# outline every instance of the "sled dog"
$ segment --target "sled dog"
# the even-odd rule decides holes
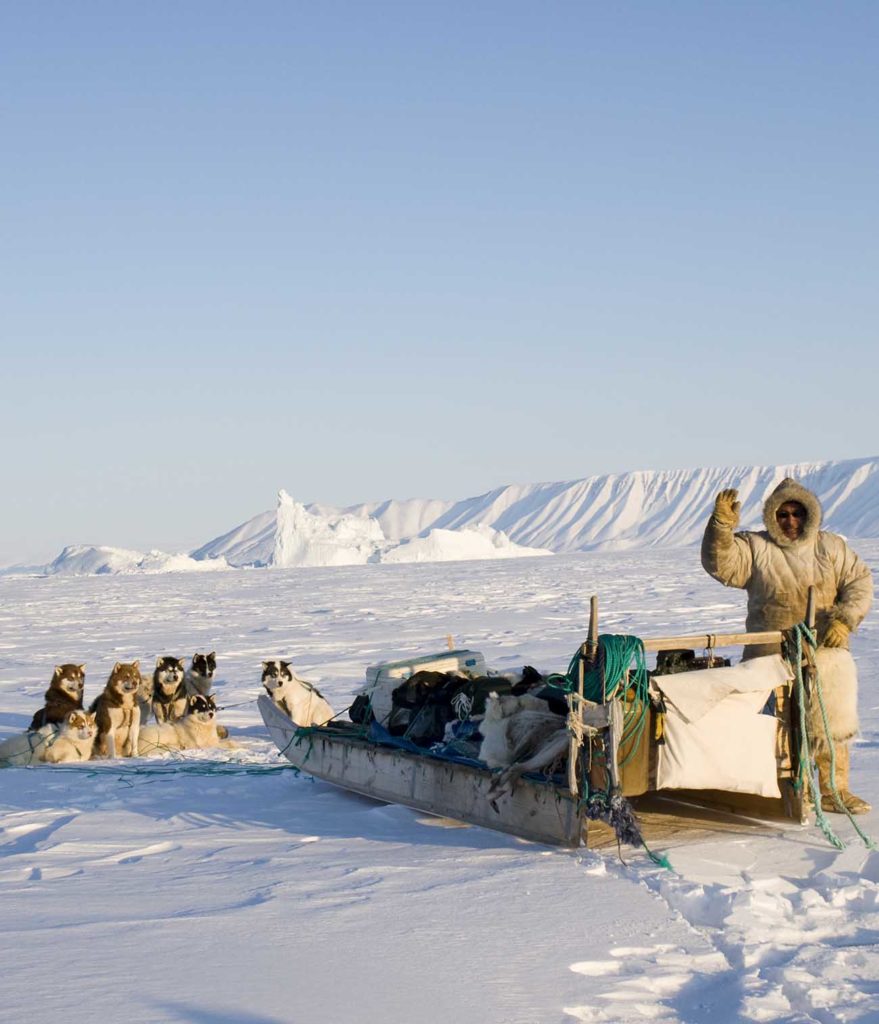
[[[29,727],[30,730],[36,730],[48,724],[60,724],[65,721],[67,714],[72,710],[82,709],[85,672],[85,665],[69,664],[56,665],[48,688],[44,695],[44,707],[35,713]]]
[[[69,711],[65,720],[58,724],[51,724],[12,737],[0,743],[0,762],[10,765],[22,766],[40,763],[55,763],[90,760],[96,732],[95,715],[80,709]]]
[[[186,695],[190,696],[197,694],[208,696],[212,690],[214,677],[216,670],[216,655],[213,651],[208,654],[195,653],[192,658],[190,666],[186,671],[185,679]]]
[[[96,715],[83,710],[69,712],[66,722],[62,724],[60,731],[54,742],[48,745],[42,758],[45,763],[57,763],[86,761],[91,758],[97,732]]]
[[[97,735],[93,754],[98,757],[138,756],[138,738],[140,723],[140,710],[137,704],[137,695],[141,682],[139,662],[129,663],[116,663],[104,689],[90,706],[89,711],[96,713]]]
[[[222,737],[218,731],[216,720],[216,706],[212,697],[196,694],[189,697],[187,703],[188,713],[180,719],[145,726],[140,730],[139,743],[139,751],[141,755],[155,754],[170,750],[192,749],[204,747],[213,747],[236,748],[237,744]]]
[[[186,688],[184,683],[185,671],[183,660],[170,656],[162,656],[157,659],[152,678],[152,709],[157,722],[172,721],[183,717],[187,712]]]
[[[288,662],[280,660],[263,661],[262,683],[273,702],[299,726],[323,725],[335,716],[333,709],[314,685],[296,675]]]
[[[152,675],[141,673],[141,682],[138,688],[136,700],[141,713],[141,724],[145,724],[149,719],[153,712],[152,708],[153,700],[154,684]]]

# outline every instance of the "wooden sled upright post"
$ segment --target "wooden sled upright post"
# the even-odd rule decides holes
[[[579,794],[579,783],[578,772],[580,759],[583,755],[583,729],[584,725],[583,702],[585,690],[585,675],[586,663],[595,663],[598,647],[598,598],[593,594],[590,599],[590,612],[587,639],[581,646],[578,667],[578,682],[577,697],[568,699],[571,733],[568,761],[568,787],[573,798]]]

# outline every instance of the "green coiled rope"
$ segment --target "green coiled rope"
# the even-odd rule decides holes
[[[584,673],[584,698],[597,703],[605,703],[618,698],[624,707],[623,730],[620,742],[621,749],[628,745],[629,749],[620,767],[629,762],[638,750],[649,715],[649,676],[643,642],[636,636],[612,634],[601,634],[598,638],[598,657]],[[578,691],[581,651],[579,647],[572,657],[566,674],[553,674],[547,677],[547,685],[558,690],[560,695]]]

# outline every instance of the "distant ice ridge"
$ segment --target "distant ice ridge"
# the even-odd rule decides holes
[[[550,550],[522,546],[511,541],[507,535],[484,524],[466,527],[459,530],[433,529],[424,537],[416,537],[392,546],[380,556],[381,562],[432,562],[496,558],[545,556],[553,554]]]
[[[304,505],[294,501],[283,488],[279,493],[274,528],[265,541],[271,544],[271,555],[262,563],[273,567],[329,566],[360,564],[366,563],[384,546],[385,537],[377,520],[366,515],[341,513],[326,516],[309,512]]]
[[[855,538],[879,537],[879,457],[828,462],[669,471],[645,471],[591,477],[569,482],[511,485],[460,501],[433,499],[391,500],[342,508],[298,503],[281,490],[276,510],[263,512],[192,552],[191,556],[133,552],[103,547],[69,547],[49,566],[0,570],[4,574],[16,572],[91,573],[187,571],[202,568],[327,566],[384,562],[439,561],[527,556],[546,553],[686,546],[699,541],[718,490],[735,487],[743,503],[741,528],[762,529],[761,512],[766,495],[786,476],[793,476],[816,493],[824,508],[824,528]]]
[[[233,566],[292,567],[349,565],[382,562],[417,562],[519,557],[551,554],[513,543],[504,533],[482,524],[475,524],[455,531],[442,529],[428,530],[425,536],[388,541],[377,518],[359,510],[349,512],[302,505],[281,489],[276,511],[258,516],[193,553],[194,558],[223,557]]]
[[[42,573],[52,575],[81,575],[104,574],[189,572],[215,571],[230,568],[223,556],[212,559],[197,560],[186,554],[170,554],[155,550],[145,553],[134,550],[104,546],[68,545],[52,563],[43,567],[36,567]]]

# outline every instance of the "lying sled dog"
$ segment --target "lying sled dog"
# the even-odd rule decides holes
[[[96,757],[138,756],[138,737],[140,725],[140,710],[137,704],[137,696],[141,681],[139,662],[129,663],[116,663],[103,690],[89,708],[90,712],[96,712],[97,731],[94,752]]]
[[[206,747],[215,747],[234,748],[238,745],[220,735],[216,721],[216,706],[212,697],[195,694],[188,698],[188,713],[180,719],[148,725],[141,728],[139,736],[139,754],[146,755],[160,753],[170,750],[192,749]]]
[[[262,683],[273,702],[299,726],[322,725],[336,716],[333,709],[314,685],[297,676],[288,662],[280,660],[263,661]]]
[[[185,674],[185,689],[187,697],[198,693],[206,697],[211,693],[216,669],[216,657],[214,651],[206,655],[198,653],[193,654],[190,665]]]
[[[17,766],[32,765],[38,763],[58,763],[90,760],[97,729],[94,715],[81,709],[69,711],[62,723],[48,725],[12,737],[0,743],[0,763]]]
[[[44,707],[34,714],[29,729],[36,730],[47,724],[62,724],[70,711],[83,708],[85,665],[63,664],[55,667],[49,686],[44,695]]]

